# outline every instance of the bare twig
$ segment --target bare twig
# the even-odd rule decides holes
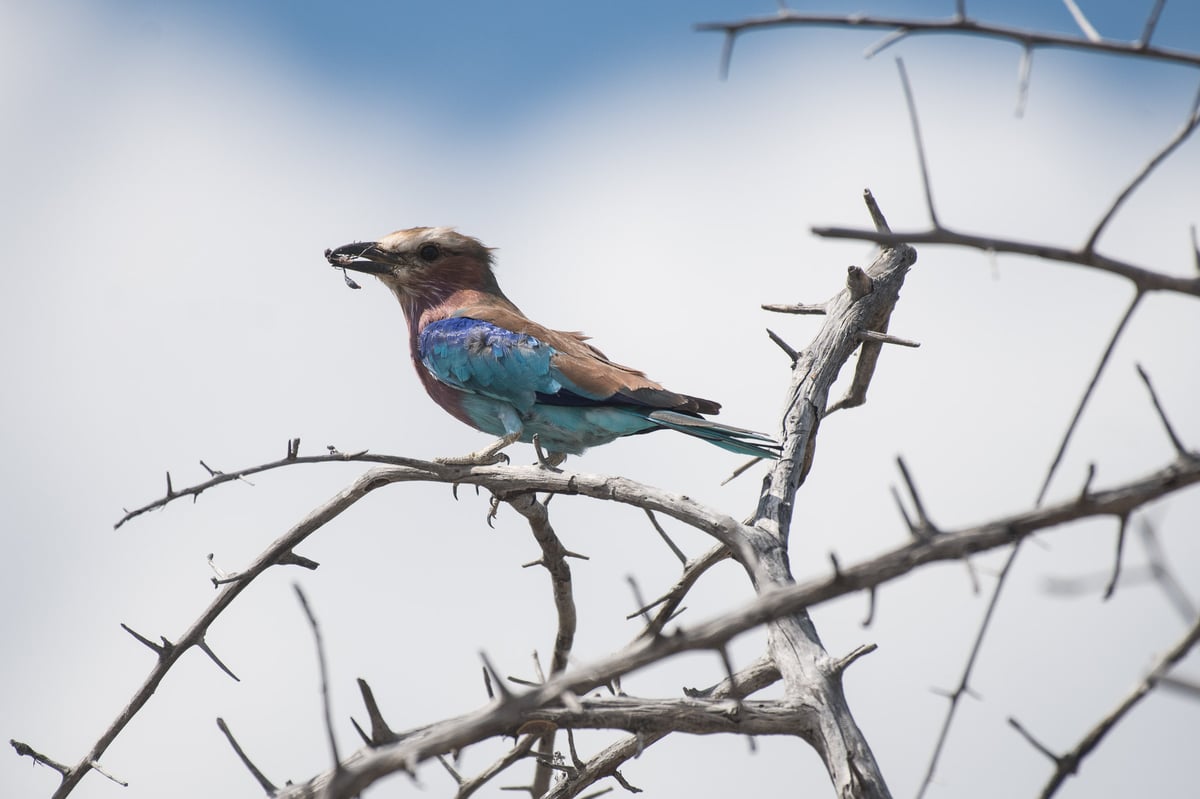
[[[1100,42],[1103,38],[1087,19],[1083,12],[1073,0],[1063,0],[1065,5],[1087,40],[1093,43]]]
[[[1083,487],[1081,488],[1080,495],[1081,499],[1086,497],[1090,491],[1093,482],[1097,472],[1096,466],[1095,462],[1089,462],[1087,471]]]
[[[1119,525],[1112,574],[1103,594],[1103,599],[1107,600],[1111,598],[1115,592],[1121,573],[1122,559],[1129,518],[1129,514],[1122,514],[1119,518]]]
[[[105,770],[99,763],[93,761],[89,763],[91,770],[95,771],[114,783],[123,787],[128,787],[128,782],[117,777]]]
[[[482,662],[482,668],[488,692],[489,698],[502,704],[507,703],[513,695],[506,685],[499,672],[492,663],[486,652],[480,651],[479,655]]]
[[[721,486],[725,486],[763,460],[763,458],[757,457],[748,460],[734,469],[733,472],[720,483]]]
[[[1148,694],[1158,686],[1170,669],[1192,650],[1200,640],[1200,619],[1197,619],[1186,633],[1172,648],[1162,655],[1148,675],[1140,681],[1128,695],[1090,730],[1071,751],[1061,756],[1051,756],[1056,764],[1055,772],[1048,781],[1041,794],[1042,799],[1052,797],[1068,778],[1076,773],[1081,763],[1101,742],[1112,729]]]
[[[577,615],[573,592],[572,574],[567,559],[570,554],[562,544],[549,520],[547,503],[537,501],[535,492],[522,492],[515,495],[505,496],[505,501],[527,519],[530,529],[542,551],[542,557],[539,562],[551,576],[552,593],[557,619],[557,625],[550,668],[551,675],[561,672],[568,662],[577,627]],[[552,773],[539,759],[531,788],[534,796],[539,796],[548,790]],[[555,735],[553,728],[543,734],[538,744],[538,751],[543,759],[553,756]]]
[[[215,653],[204,638],[202,636],[195,646],[207,655],[219,669],[235,681],[240,682],[240,680],[232,671]]]
[[[1138,46],[1144,48],[1149,46],[1166,0],[1156,0],[1155,4],[1149,14],[1142,34],[1137,43]]]
[[[1183,125],[1173,138],[1154,155],[1116,197],[1105,214],[1097,224],[1083,248],[1083,253],[1090,253],[1094,251],[1098,240],[1105,228],[1123,204],[1156,168],[1172,154],[1181,144],[1187,140],[1200,124],[1200,90],[1198,90]]]
[[[720,60],[719,73],[721,79],[726,80],[729,75],[734,47],[737,33],[731,31],[726,33],[723,43]]]
[[[1044,592],[1053,596],[1072,597],[1104,592],[1111,580],[1111,570],[1104,572],[1093,572],[1077,576],[1068,577],[1048,576],[1042,581]],[[1144,566],[1128,567],[1123,565],[1119,579],[1119,587],[1151,583],[1155,581],[1151,568]]]
[[[1050,245],[954,231],[947,228],[887,233],[861,228],[817,226],[812,228],[813,233],[821,237],[870,241],[883,245],[900,243],[945,245],[967,247],[990,253],[1004,253],[1026,255],[1063,263],[1078,264],[1123,277],[1131,281],[1139,291],[1165,291],[1200,297],[1200,277],[1186,277],[1153,271],[1125,261],[1094,252],[1090,253]]]
[[[1143,293],[1139,290],[1133,297],[1124,314],[1116,326],[1068,425],[1037,496],[1037,505],[1041,504],[1045,497],[1055,472],[1062,460],[1073,433],[1094,390],[1120,338],[1142,297]]]
[[[1056,761],[1058,760],[1058,756],[1038,739],[1029,731],[1014,717],[1009,717],[1007,721],[1009,725],[1025,738],[1028,743],[1049,759]]]
[[[868,607],[866,615],[860,625],[865,628],[870,626],[873,622],[874,618],[877,598],[877,589],[873,587],[868,589]]]
[[[926,511],[918,491],[902,456],[897,456],[896,462],[912,501],[917,515],[917,525],[909,524],[910,530],[922,536],[929,536],[939,532],[937,527],[931,520]],[[906,522],[908,521],[905,513]]]
[[[1197,271],[1200,272],[1200,241],[1197,236],[1197,228],[1195,224],[1189,226],[1190,239],[1194,265]]]
[[[855,662],[862,657],[873,652],[878,648],[876,644],[866,644],[857,647],[846,655],[840,658],[834,663],[835,672],[841,674]]]
[[[890,227],[876,199],[870,189],[868,188],[863,191],[864,199],[868,212],[877,231],[883,233],[891,233]]]
[[[1153,525],[1143,517],[1139,529],[1142,544],[1146,553],[1151,575],[1185,623],[1189,623],[1200,614],[1190,597],[1170,568]]]
[[[969,680],[992,617],[1008,575],[1020,549],[1020,540],[1013,545],[1001,570],[962,673],[958,686],[948,694],[949,705],[923,780],[917,794],[917,799],[923,796],[932,782],[936,767],[947,738],[957,707],[962,696],[969,692]]]
[[[205,490],[231,481],[242,480],[245,476],[296,464],[344,462],[357,462],[396,465],[411,465],[423,463],[416,459],[394,456],[378,456],[368,454],[365,450],[357,453],[343,453],[335,451],[325,455],[299,457],[293,447],[298,447],[298,438],[289,442],[288,454],[282,459],[249,467],[232,472],[217,472],[211,475],[211,479],[180,490],[173,489],[168,472],[168,488],[164,497],[125,513],[113,526],[119,528],[130,520],[147,512],[158,509],[181,497],[188,496],[198,497]]]
[[[642,594],[635,577],[632,575],[626,575],[626,581],[629,586],[634,598],[635,605],[641,608],[640,614],[649,626],[651,622],[648,611],[651,606],[647,605]]]
[[[558,622],[550,668],[551,675],[561,671],[568,661],[573,643],[577,625],[577,616],[573,593],[572,573],[566,559],[570,554],[563,545],[550,522],[546,503],[537,501],[535,491],[505,495],[505,500],[527,520],[535,539],[542,551],[541,564],[551,577],[552,591]]]
[[[926,202],[931,224],[934,229],[940,229],[941,225],[938,219],[934,205],[927,159],[921,133],[913,91],[902,59],[897,58],[896,63],[901,81],[911,126],[911,130],[917,153],[918,160]]]
[[[673,541],[663,528],[652,511],[646,510],[645,512],[651,524],[667,546],[682,564],[686,566],[688,562],[688,558],[682,551]]]
[[[729,548],[719,544],[701,555],[687,562],[680,577],[672,587],[658,599],[646,606],[637,610],[626,617],[632,619],[656,607],[660,608],[655,615],[639,636],[658,636],[665,626],[676,614],[685,596],[703,574],[716,564],[730,557]]]
[[[436,758],[449,774],[454,781],[460,786],[464,783],[464,779],[452,763],[443,755],[439,754]]]
[[[857,335],[861,341],[891,344],[912,348],[919,348],[921,343],[892,335],[871,330],[859,331]]]
[[[1136,369],[1148,392],[1158,417],[1176,452],[1181,457],[1197,457],[1188,451],[1175,431],[1168,418],[1155,390],[1147,372],[1140,364],[1135,364]]]
[[[824,304],[787,304],[765,303],[760,306],[762,309],[773,312],[786,314],[809,315],[824,315],[826,311]]]
[[[890,493],[899,512],[909,532],[914,536],[922,536],[921,528],[915,523],[911,519],[896,487],[894,485],[890,487]]]
[[[340,768],[341,760],[332,721],[332,715],[328,684],[328,669],[324,647],[319,625],[302,589],[298,583],[294,583],[293,588],[303,610],[312,632],[317,653],[324,724],[335,769]]]
[[[18,756],[23,757],[30,757],[35,764],[46,766],[59,773],[64,780],[71,774],[71,768],[64,764],[60,763],[36,750],[27,744],[10,738],[10,744],[13,748]]]
[[[874,44],[868,47],[864,52],[864,57],[868,59],[872,58],[892,46],[902,41],[908,37],[911,32],[906,28],[898,28],[885,35]]]
[[[532,734],[522,736],[516,745],[500,758],[474,777],[462,780],[458,790],[455,795],[455,799],[465,799],[473,794],[481,787],[514,764],[529,756],[540,737]]]
[[[647,748],[667,736],[668,732],[653,732],[632,735],[607,747],[582,765],[574,776],[556,784],[544,799],[570,799],[578,796],[597,781],[613,774],[620,765],[639,755]],[[685,694],[690,697],[718,700],[728,697],[745,697],[777,681],[780,675],[769,657],[761,657],[754,663],[736,674],[732,683],[728,678],[715,685],[703,690],[685,689]]]
[[[776,344],[781,350],[783,350],[793,364],[798,360],[800,356],[799,352],[784,340],[770,328],[766,328],[767,333],[772,342]]]
[[[255,779],[268,796],[274,796],[278,789],[261,771],[246,754],[233,735],[228,726],[222,718],[218,717],[216,721],[218,727],[225,737],[239,759]]]
[[[157,644],[151,641],[123,623],[119,623],[121,627],[138,641],[146,646],[156,653],[161,658],[170,652],[174,648],[174,644],[164,637],[160,636],[161,644]]]
[[[1015,109],[1015,114],[1018,118],[1023,116],[1027,104],[1033,59],[1033,52],[1031,47],[1024,47],[1019,65],[1017,101]]]
[[[358,678],[357,682],[364,705],[367,711],[371,726],[371,731],[369,735],[365,734],[352,718],[351,720],[366,744],[373,746],[377,746],[397,740],[397,736],[385,721],[381,711],[368,682],[362,678]]]
[[[827,417],[837,411],[861,406],[866,402],[868,390],[885,340],[889,343],[900,343],[905,340],[887,336],[893,304],[878,303],[873,306],[873,312],[862,319],[862,326],[856,335],[856,340],[861,342],[860,352],[851,384],[842,398],[827,407],[823,415]],[[851,297],[856,300],[873,290],[873,280],[858,267],[852,266],[848,268],[847,287]],[[863,198],[876,231],[889,232],[888,224],[873,195],[869,189],[864,189]],[[909,253],[915,258],[915,252],[906,248]]]
[[[1160,686],[1182,694],[1192,699],[1200,699],[1200,680],[1191,680],[1171,675],[1166,675],[1159,680]]]
[[[334,518],[378,486],[369,478],[359,480],[316,509],[268,547],[244,572],[244,579],[221,586],[210,604],[173,645],[165,640],[162,651],[156,646],[159,656],[150,673],[122,711],[65,779],[54,795],[54,799],[67,796],[129,722],[149,700],[169,671],[184,653],[192,647],[205,648],[204,635],[215,620],[259,574],[265,571],[309,535]]]
[[[834,27],[891,30],[904,35],[939,34],[969,35],[1010,41],[1029,48],[1060,48],[1149,59],[1200,67],[1200,54],[1149,45],[1148,40],[1127,42],[1109,39],[1094,41],[1086,37],[1036,31],[977,20],[960,13],[948,19],[915,19],[857,13],[848,15],[803,13],[795,11],[783,11],[776,14],[730,22],[701,23],[694,27],[699,31],[716,31],[724,34],[727,40],[744,32],[780,27]],[[727,64],[728,54],[722,62]]]

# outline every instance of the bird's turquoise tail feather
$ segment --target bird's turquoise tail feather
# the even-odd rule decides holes
[[[779,457],[780,445],[766,435],[753,431],[721,424],[705,419],[669,410],[660,410],[648,413],[646,417],[663,427],[675,430],[701,439],[732,452],[753,457],[775,459]]]

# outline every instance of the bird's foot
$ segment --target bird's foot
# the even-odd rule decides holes
[[[538,434],[534,434],[532,440],[538,462],[541,467],[551,471],[558,471],[557,467],[561,465],[567,458],[567,453],[550,451],[549,453],[543,450]]]
[[[471,466],[484,465],[491,465],[502,462],[509,463],[509,457],[500,451],[514,442],[520,437],[520,432],[507,435],[497,440],[483,449],[462,456],[434,458],[434,462],[446,465],[467,465]]]

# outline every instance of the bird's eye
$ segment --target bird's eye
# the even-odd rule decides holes
[[[419,255],[424,261],[431,262],[437,259],[441,253],[440,248],[435,244],[426,244],[421,247],[418,252]]]

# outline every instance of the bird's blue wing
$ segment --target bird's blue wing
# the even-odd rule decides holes
[[[465,317],[452,317],[428,324],[419,334],[418,349],[423,365],[437,380],[461,390],[490,397],[510,403],[521,412],[529,411],[541,395],[555,395],[564,388],[550,362],[556,350],[531,335],[515,332],[486,321]]]
[[[737,453],[770,458],[778,457],[778,445],[765,435],[704,420],[691,409],[673,410],[653,401],[663,395],[720,407],[713,403],[673,394],[658,387],[647,401],[638,390],[627,389],[614,378],[615,389],[608,391],[606,381],[589,378],[587,361],[577,357],[573,360],[536,336],[471,316],[454,316],[427,325],[418,335],[418,353],[424,368],[441,383],[488,400],[472,400],[487,407],[466,410],[476,427],[493,433],[516,432],[541,435],[541,441],[556,451],[578,453],[589,447],[657,427],[672,428]],[[596,363],[610,371],[627,371],[596,358]],[[521,418],[505,419],[516,409]],[[493,422],[475,416],[480,411]]]

